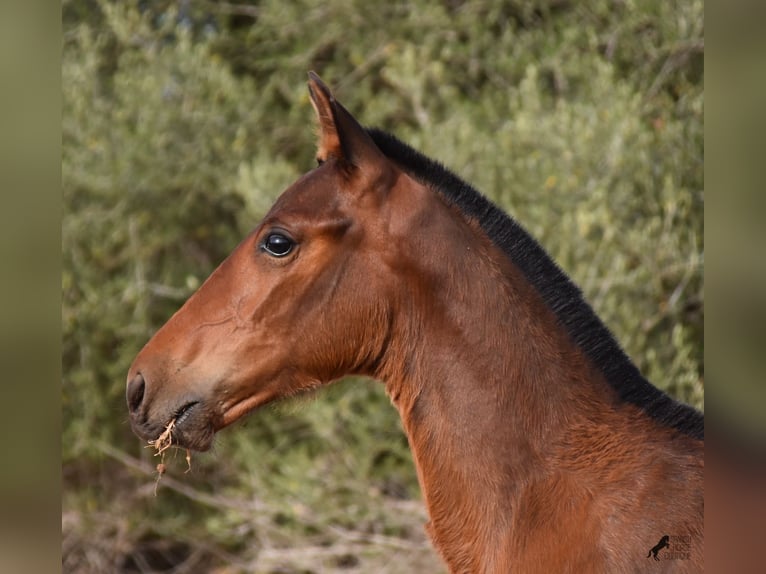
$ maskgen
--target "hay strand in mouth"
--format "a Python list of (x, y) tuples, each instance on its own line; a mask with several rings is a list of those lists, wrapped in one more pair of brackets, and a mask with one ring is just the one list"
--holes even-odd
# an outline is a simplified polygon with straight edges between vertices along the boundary
[[(172, 432), (175, 425), (175, 417), (167, 425), (164, 430), (157, 439), (149, 440), (147, 448), (152, 447), (156, 450), (153, 456), (160, 456), (160, 461), (157, 465), (157, 478), (155, 483), (154, 494), (156, 498), (158, 487), (160, 480), (165, 473), (167, 468), (164, 462), (165, 453), (173, 444), (173, 439)], [(190, 449), (185, 449), (187, 466), (185, 473), (191, 472), (191, 453)]]
[(157, 451), (154, 456), (161, 455), (164, 460), (164, 453), (172, 444), (172, 430), (175, 424), (175, 417), (168, 424), (164, 430), (157, 439), (148, 441), (149, 446), (154, 447)]

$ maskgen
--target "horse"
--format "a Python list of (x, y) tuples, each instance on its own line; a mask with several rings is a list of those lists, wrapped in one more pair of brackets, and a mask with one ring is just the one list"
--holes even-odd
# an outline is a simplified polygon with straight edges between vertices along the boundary
[(266, 403), (323, 386), (351, 374), (379, 380), (402, 419), (429, 519), (424, 529), (452, 573), (630, 572), (646, 568), (645, 552), (664, 532), (692, 539), (691, 558), (655, 564), (659, 572), (702, 571), (704, 419), (702, 413), (669, 397), (643, 377), (578, 289), (521, 225), (453, 173), (382, 130), (362, 127), (313, 71), (307, 85), (318, 123), (317, 165), (282, 192), (266, 216), (138, 353), (127, 374), (126, 398), (132, 430), (141, 438), (154, 441), (172, 423), (172, 444), (197, 451), (209, 449), (215, 433)]
[(669, 547), (669, 535), (663, 535), (657, 544), (650, 549), (646, 557), (648, 558), (653, 557), (656, 562), (660, 560), (658, 556), (659, 551), (665, 548)]

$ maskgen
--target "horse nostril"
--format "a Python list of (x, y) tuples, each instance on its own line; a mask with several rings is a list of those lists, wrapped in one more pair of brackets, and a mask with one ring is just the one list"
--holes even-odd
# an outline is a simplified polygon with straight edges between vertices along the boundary
[(141, 404), (144, 397), (145, 383), (143, 376), (139, 373), (128, 383), (126, 394), (129, 410), (132, 414), (138, 409)]

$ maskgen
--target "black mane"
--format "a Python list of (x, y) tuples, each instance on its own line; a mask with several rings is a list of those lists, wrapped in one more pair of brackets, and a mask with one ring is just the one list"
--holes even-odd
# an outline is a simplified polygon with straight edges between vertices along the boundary
[(675, 400), (645, 379), (586, 301), (579, 289), (530, 235), (514, 220), (490, 201), (439, 163), (430, 159), (386, 132), (374, 128), (367, 131), (381, 151), (400, 165), (415, 178), (437, 190), (463, 213), (477, 221), (493, 243), (499, 247), (521, 270), (541, 295), (571, 337), (603, 374), (622, 400), (637, 406), (662, 424), (676, 429), (695, 438), (704, 439), (704, 419), (702, 413), (691, 407)]

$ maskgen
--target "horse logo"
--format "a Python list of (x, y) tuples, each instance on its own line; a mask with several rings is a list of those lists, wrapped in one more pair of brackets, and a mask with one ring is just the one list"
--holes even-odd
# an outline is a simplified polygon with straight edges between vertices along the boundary
[(647, 555), (647, 559), (648, 558), (653, 555), (654, 559), (655, 560), (659, 561), (658, 554), (660, 550), (664, 548), (669, 547), (669, 535), (664, 535), (654, 547), (652, 547)]

